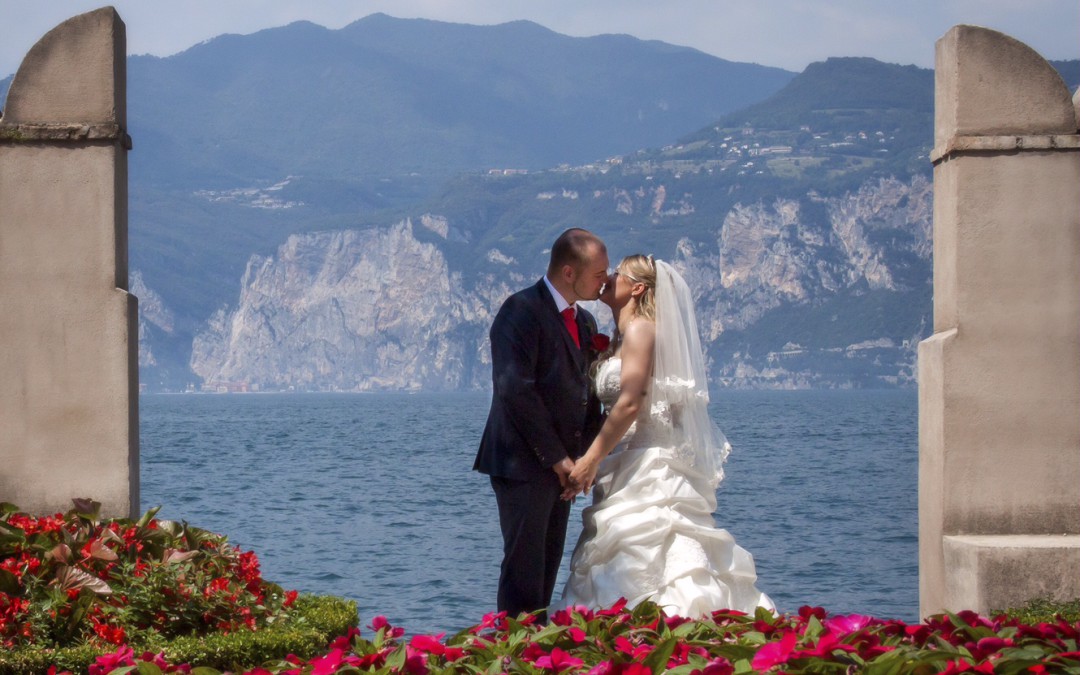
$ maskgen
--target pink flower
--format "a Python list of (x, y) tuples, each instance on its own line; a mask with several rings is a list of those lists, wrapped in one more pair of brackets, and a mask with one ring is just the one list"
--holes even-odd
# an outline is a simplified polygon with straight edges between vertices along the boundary
[(622, 613), (627, 604), (626, 598), (620, 598), (609, 608), (601, 610), (596, 615), (606, 617), (616, 616)]
[(497, 630), (505, 630), (507, 626), (507, 611), (495, 612), (485, 614), (480, 624), (475, 627), (474, 633), (486, 629), (491, 628)]
[(586, 640), (587, 634), (581, 629), (577, 627), (573, 627), (568, 630), (568, 634), (571, 639), (576, 643), (580, 643)]
[(310, 660), (312, 667), (312, 675), (332, 675), (337, 672), (338, 668), (342, 665), (344, 654), (341, 649), (334, 649), (324, 656)]
[(105, 675), (115, 669), (127, 666), (135, 666), (133, 649), (125, 645), (120, 647), (113, 653), (99, 656), (89, 668), (89, 675)]
[(412, 675), (426, 675), (429, 671), (427, 664), (428, 655), (424, 653), (407, 646), (406, 653), (405, 670)]
[(731, 663), (722, 657), (719, 657), (710, 661), (704, 669), (691, 671), (691, 675), (732, 675), (734, 672), (734, 668)]
[(825, 627), (834, 632), (844, 635), (857, 632), (870, 625), (875, 621), (872, 617), (854, 614), (837, 616), (827, 619), (824, 623)]
[(635, 645), (624, 636), (619, 635), (615, 641), (615, 646), (616, 650), (630, 656), (635, 660), (642, 659), (650, 653), (653, 648), (647, 644)]
[(579, 667), (583, 665), (584, 661), (573, 656), (556, 647), (552, 651), (549, 655), (542, 656), (534, 662), (537, 667), (553, 670), (557, 673), (563, 670)]
[(405, 629), (400, 627), (393, 627), (388, 621), (384, 615), (375, 616), (369, 627), (374, 631), (377, 632), (382, 629), (385, 629), (385, 635), (392, 638), (398, 638), (404, 635)]
[(765, 671), (775, 666), (786, 663), (792, 655), (798, 638), (794, 632), (786, 632), (779, 642), (771, 642), (761, 647), (754, 656), (752, 662), (753, 669), (757, 671)]
[(428, 653), (436, 655), (443, 655), (447, 649), (440, 641), (444, 634), (439, 634), (438, 636), (418, 635), (414, 636), (411, 640), (409, 646), (421, 653)]
[(354, 637), (360, 635), (360, 630), (355, 627), (349, 627), (346, 635), (343, 635), (336, 638), (330, 643), (329, 648), (345, 650), (351, 646)]

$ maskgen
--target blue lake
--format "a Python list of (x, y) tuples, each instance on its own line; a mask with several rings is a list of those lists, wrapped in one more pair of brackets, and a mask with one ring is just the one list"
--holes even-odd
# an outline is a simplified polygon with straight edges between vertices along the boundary
[[(162, 506), (160, 516), (226, 534), (235, 545), (258, 553), (265, 577), (289, 588), (356, 599), (363, 624), (380, 614), (411, 632), (453, 632), (477, 622), (494, 607), (501, 546), (495, 503), (487, 478), (470, 470), (489, 404), (489, 393), (450, 394), (145, 395), (140, 398), (142, 507)], [(884, 391), (715, 392), (712, 414), (734, 446), (718, 496), (717, 522), (755, 555), (760, 587), (786, 612), (810, 603), (838, 613), (857, 612), (915, 622), (918, 612), (917, 541), (917, 398), (914, 390)], [(563, 572), (578, 534), (584, 500), (579, 499), (572, 514)]]

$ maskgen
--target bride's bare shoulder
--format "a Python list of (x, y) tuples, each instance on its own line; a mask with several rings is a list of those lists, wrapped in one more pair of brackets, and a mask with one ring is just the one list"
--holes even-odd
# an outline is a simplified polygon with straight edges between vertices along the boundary
[(622, 338), (624, 346), (629, 345), (633, 345), (640, 348), (651, 349), (655, 338), (655, 322), (645, 317), (638, 316), (629, 321), (623, 332)]

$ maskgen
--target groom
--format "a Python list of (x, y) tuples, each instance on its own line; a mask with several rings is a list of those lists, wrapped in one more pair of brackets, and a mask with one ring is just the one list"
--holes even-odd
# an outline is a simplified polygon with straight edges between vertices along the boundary
[(571, 502), (559, 498), (576, 459), (584, 453), (603, 423), (600, 405), (590, 386), (588, 368), (596, 355), (591, 339), (597, 332), (595, 317), (575, 304), (580, 300), (596, 300), (606, 280), (609, 262), (604, 242), (587, 230), (575, 228), (565, 231), (552, 246), (547, 274), (534, 285), (510, 296), (501, 307), (490, 330), (493, 370), (493, 394), (490, 412), (473, 469), (489, 475), (498, 506), (504, 549), (498, 592), (498, 609), (512, 615), (540, 610), (541, 622), (546, 618), (562, 556)]

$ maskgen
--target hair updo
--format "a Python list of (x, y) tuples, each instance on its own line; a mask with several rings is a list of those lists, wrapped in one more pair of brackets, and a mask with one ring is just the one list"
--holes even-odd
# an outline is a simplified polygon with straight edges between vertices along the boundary
[(645, 287), (644, 293), (636, 298), (635, 316), (641, 316), (655, 322), (655, 303), (656, 269), (653, 257), (640, 254), (635, 254), (623, 258), (618, 267), (619, 273), (635, 283), (642, 283)]

